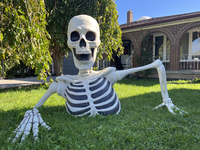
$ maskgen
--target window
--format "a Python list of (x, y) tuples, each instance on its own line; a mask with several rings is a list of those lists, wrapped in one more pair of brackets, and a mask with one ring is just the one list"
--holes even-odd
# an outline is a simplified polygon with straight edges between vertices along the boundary
[(130, 40), (123, 40), (122, 43), (123, 41), (124, 53), (125, 54), (126, 54), (130, 55), (131, 53), (131, 47), (132, 49), (131, 45), (132, 45)]
[(197, 36), (197, 29), (191, 29), (193, 30), (189, 30), (187, 33), (186, 32), (183, 36), (181, 40), (180, 47), (180, 60), (182, 61), (193, 60), (200, 59), (200, 43)]
[(169, 39), (165, 36), (167, 35), (160, 34), (156, 33), (158, 34), (154, 34), (153, 37), (153, 41), (155, 44), (153, 47), (153, 54), (155, 59), (159, 59), (164, 62), (169, 62), (170, 58), (170, 44)]
[(155, 57), (161, 59), (159, 60), (163, 60), (163, 36), (159, 36), (155, 37), (155, 43), (156, 41), (155, 48)]
[(198, 59), (196, 58), (200, 59), (200, 42), (197, 36), (198, 33), (197, 32), (193, 32), (192, 47), (192, 59), (196, 59), (194, 58)]
[(185, 33), (182, 38), (181, 40), (180, 49), (180, 60), (187, 60), (188, 59), (188, 55), (189, 41), (189, 33)]

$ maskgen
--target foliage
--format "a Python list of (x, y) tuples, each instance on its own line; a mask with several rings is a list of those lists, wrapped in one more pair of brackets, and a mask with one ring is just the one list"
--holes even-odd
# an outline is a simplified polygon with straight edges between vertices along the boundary
[(46, 91), (47, 87), (24, 88), (0, 92), (1, 101), (0, 106), (0, 120), (4, 120), (0, 122), (0, 141), (1, 149), (30, 149), (34, 150), (39, 149), (164, 149), (168, 150), (187, 149), (199, 149), (200, 143), (200, 117), (199, 119), (200, 111), (199, 109), (200, 105), (198, 95), (200, 94), (199, 89), (199, 84), (191, 81), (185, 81), (181, 80), (168, 82), (168, 88), (170, 97), (176, 106), (183, 110), (186, 110), (188, 113), (184, 115), (173, 115), (164, 107), (156, 110), (152, 110), (154, 107), (162, 102), (159, 81), (157, 80), (132, 80), (123, 79), (123, 80), (115, 84), (114, 88), (121, 102), (122, 110), (118, 115), (104, 117), (100, 116), (90, 117), (74, 117), (67, 114), (65, 106), (65, 100), (56, 94), (52, 95), (39, 110), (43, 119), (51, 128), (49, 131), (39, 126), (39, 140), (34, 142), (32, 132), (30, 134), (25, 141), (20, 144), (19, 141), (15, 144), (7, 143), (7, 140), (13, 132), (15, 128), (21, 121), (26, 110), (31, 109), (36, 104)]
[(20, 61), (20, 64), (16, 65), (9, 69), (6, 73), (7, 78), (23, 78), (27, 77), (34, 76), (34, 71), (31, 67), (27, 67), (24, 63)]
[[(154, 44), (155, 46), (155, 43), (150, 43), (149, 39), (150, 37), (150, 32), (148, 32), (143, 39), (141, 45), (140, 54), (139, 56), (135, 50), (134, 54), (134, 58), (135, 58), (137, 63), (141, 66), (147, 65), (153, 62), (153, 52), (152, 48)], [(147, 70), (145, 70), (144, 73), (144, 78), (148, 78), (147, 77), (151, 72), (151, 70), (149, 69)]]
[(0, 60), (7, 60), (11, 61), (17, 65), (22, 61), (25, 65), (30, 67), (35, 68), (35, 73), (40, 75), (39, 78), (46, 78), (46, 73), (49, 69), (49, 64), (51, 60), (48, 47), (49, 47), (49, 41), (47, 37), (51, 38), (46, 30), (46, 15), (45, 6), (43, 0), (1, 0), (0, 7), (1, 5), (1, 10), (0, 33), (1, 37), (0, 50)]
[(67, 45), (67, 32), (68, 24), (71, 18), (77, 15), (84, 14), (90, 15), (95, 18), (98, 22), (100, 26), (101, 38), (101, 43), (99, 51), (98, 56), (101, 61), (102, 57), (103, 59), (102, 54), (107, 54), (109, 59), (113, 58), (112, 57), (113, 50), (120, 52), (117, 54), (121, 55), (123, 52), (121, 37), (121, 30), (117, 21), (118, 17), (117, 13), (116, 5), (114, 0), (60, 0), (62, 1), (54, 0), (45, 0), (46, 7), (47, 13), (48, 11), (47, 18), (47, 23), (48, 21), (47, 29), (51, 37), (51, 50), (59, 51), (59, 54), (53, 53), (53, 55), (60, 55), (59, 59), (63, 59), (63, 55), (70, 51)]
[[(7, 71), (11, 69), (11, 68), (15, 66), (15, 63), (9, 60), (5, 60), (3, 61), (4, 65), (4, 78), (6, 75)], [(1, 64), (0, 67), (0, 77), (3, 77), (3, 69)]]

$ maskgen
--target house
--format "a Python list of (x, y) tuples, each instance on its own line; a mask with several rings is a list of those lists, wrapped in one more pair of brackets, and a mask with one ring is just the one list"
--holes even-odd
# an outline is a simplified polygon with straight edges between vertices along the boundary
[[(124, 54), (118, 59), (113, 62), (109, 62), (105, 60), (99, 62), (99, 68), (102, 69), (109, 66), (114, 66), (117, 68), (126, 68), (127, 64), (127, 59), (130, 59), (133, 51), (137, 53), (140, 56), (141, 43), (146, 34), (149, 32), (150, 34), (149, 43), (157, 43), (152, 47), (153, 59), (160, 59), (163, 63), (165, 67), (167, 75), (167, 78), (188, 79), (200, 78), (200, 21), (200, 12), (195, 12), (191, 13), (168, 16), (153, 18), (148, 16), (144, 16), (137, 20), (133, 22), (133, 14), (130, 9), (127, 13), (127, 23), (120, 25), (122, 32), (122, 38), (124, 49)], [(68, 58), (64, 57), (64, 62), (63, 73), (66, 74), (74, 75), (78, 73), (78, 70), (75, 66), (73, 60), (72, 54), (73, 53), (69, 52)], [(148, 76), (151, 77), (157, 77), (157, 72), (153, 73)], [(134, 65), (133, 68), (138, 66), (135, 60), (131, 59)]]
[[(124, 47), (124, 55), (121, 56), (121, 61), (124, 62), (127, 57), (134, 51), (141, 57), (140, 48), (141, 50), (141, 44), (143, 39), (148, 32), (150, 33), (149, 42), (152, 43), (156, 43), (152, 48), (153, 59), (160, 59), (163, 63), (166, 69), (167, 74), (167, 78), (172, 78), (193, 79), (197, 77), (200, 78), (200, 12), (195, 12), (191, 13), (168, 16), (153, 18), (148, 16), (144, 16), (137, 20), (133, 22), (133, 14), (130, 9), (127, 13), (127, 23), (120, 25), (122, 32), (122, 39)], [(134, 68), (138, 65), (133, 58), (133, 64), (135, 64)], [(149, 75), (151, 77), (155, 77), (157, 73)]]

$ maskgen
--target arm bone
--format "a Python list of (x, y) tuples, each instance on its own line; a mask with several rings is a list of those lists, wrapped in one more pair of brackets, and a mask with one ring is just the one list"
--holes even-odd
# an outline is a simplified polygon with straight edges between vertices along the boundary
[[(174, 114), (175, 114), (174, 110), (180, 110), (180, 109), (175, 106), (172, 102), (172, 101), (169, 97), (169, 95), (167, 89), (166, 78), (166, 74), (165, 69), (162, 63), (162, 61), (160, 61), (159, 59), (157, 60), (152, 63), (151, 64), (140, 67), (124, 70), (120, 71), (116, 71), (117, 80), (120, 80), (129, 74), (145, 70), (153, 68), (156, 68), (158, 72), (160, 85), (162, 98), (163, 98), (163, 103), (154, 108), (155, 109), (159, 108), (163, 106), (166, 106), (171, 113)], [(182, 114), (181, 110), (180, 112)]]
[(152, 63), (151, 64), (140, 67), (130, 69), (118, 71), (116, 71), (117, 79), (118, 81), (125, 77), (126, 76), (133, 73), (149, 69), (153, 68), (157, 68), (162, 65), (162, 62), (159, 60), (157, 60)]
[[(157, 68), (159, 77), (161, 92), (162, 97), (163, 99), (163, 103), (162, 103), (154, 108), (155, 109), (159, 108), (163, 106), (166, 106), (171, 113), (174, 114), (175, 114), (174, 110), (180, 110), (179, 108), (174, 105), (171, 99), (172, 98), (169, 98), (168, 90), (167, 89), (166, 78), (166, 74), (165, 69), (163, 65), (161, 65), (161, 66)], [(180, 114), (182, 114), (182, 111), (180, 111)]]
[(36, 105), (33, 107), (36, 108), (36, 109), (40, 107), (41, 107), (48, 98), (53, 94), (57, 92), (57, 87), (58, 83), (54, 82), (50, 84), (50, 86), (46, 92)]

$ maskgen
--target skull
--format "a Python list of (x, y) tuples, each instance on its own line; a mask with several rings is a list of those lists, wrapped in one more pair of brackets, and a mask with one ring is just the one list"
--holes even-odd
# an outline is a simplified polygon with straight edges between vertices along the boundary
[(70, 21), (68, 27), (68, 45), (71, 50), (72, 50), (74, 62), (76, 67), (80, 70), (89, 70), (93, 65), (96, 59), (97, 49), (100, 45), (100, 31), (99, 26), (96, 20), (90, 16), (86, 15), (80, 15), (73, 17)]

